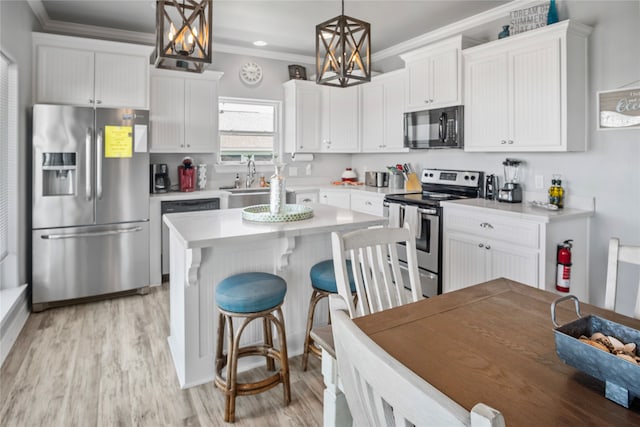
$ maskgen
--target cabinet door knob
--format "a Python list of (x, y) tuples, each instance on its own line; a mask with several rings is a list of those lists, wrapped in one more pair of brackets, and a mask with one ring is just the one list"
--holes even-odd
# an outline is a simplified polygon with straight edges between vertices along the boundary
[(478, 247), (482, 248), (485, 246), (481, 243), (477, 245), (479, 246)]
[(512, 144), (515, 142), (513, 140), (509, 140), (508, 143), (508, 144)]
[(365, 201), (365, 205), (371, 206), (373, 204), (369, 201)]
[(102, 104), (102, 101), (101, 100), (97, 100), (96, 103), (97, 104)]
[(94, 100), (92, 99), (87, 100), (89, 101), (89, 103), (93, 104), (94, 102)]
[(506, 140), (501, 140), (501, 144), (506, 144), (507, 143)]
[(486, 245), (485, 249), (489, 250), (490, 248), (491, 250), (491, 246), (490, 245)]
[(488, 223), (485, 222), (480, 224), (480, 227), (484, 228), (488, 228), (493, 229), (494, 227), (489, 223)]

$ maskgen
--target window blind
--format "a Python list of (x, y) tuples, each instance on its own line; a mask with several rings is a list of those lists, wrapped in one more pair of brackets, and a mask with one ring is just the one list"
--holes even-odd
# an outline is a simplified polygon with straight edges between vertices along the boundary
[(9, 64), (6, 58), (0, 54), (0, 262), (6, 258), (8, 253), (9, 209), (9, 187), (8, 183), (9, 177), (9, 77)]

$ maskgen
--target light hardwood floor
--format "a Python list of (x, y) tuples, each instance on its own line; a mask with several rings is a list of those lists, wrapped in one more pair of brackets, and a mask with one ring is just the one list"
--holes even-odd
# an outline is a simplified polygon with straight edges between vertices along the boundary
[[(0, 371), (0, 426), (219, 426), (228, 425), (222, 419), (224, 408), (223, 394), (211, 383), (184, 390), (179, 388), (167, 343), (169, 332), (168, 283), (144, 296), (132, 296), (32, 313)], [(311, 357), (308, 372), (301, 372), (301, 360), (300, 356), (290, 359), (292, 403), (284, 407), (282, 385), (258, 395), (237, 397), (235, 426), (317, 426), (322, 424), (322, 402), (323, 386), (319, 360)], [(247, 373), (241, 379), (260, 374), (261, 368)]]

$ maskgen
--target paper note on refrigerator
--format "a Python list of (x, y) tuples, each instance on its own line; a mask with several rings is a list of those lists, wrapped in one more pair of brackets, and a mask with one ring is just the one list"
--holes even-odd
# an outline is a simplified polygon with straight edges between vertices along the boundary
[(134, 140), (135, 138), (134, 147), (134, 152), (147, 152), (147, 141), (148, 137), (147, 130), (147, 125), (135, 125), (134, 130)]
[(133, 131), (131, 126), (105, 126), (105, 158), (132, 158), (133, 135)]

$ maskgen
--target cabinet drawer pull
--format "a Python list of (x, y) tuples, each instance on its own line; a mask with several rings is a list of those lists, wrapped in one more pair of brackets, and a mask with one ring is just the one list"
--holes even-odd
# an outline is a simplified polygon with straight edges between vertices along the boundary
[(370, 206), (372, 206), (372, 203), (369, 201), (365, 201), (365, 205)]
[(486, 245), (485, 248), (485, 249), (490, 250), (491, 248), (491, 246), (490, 245)]
[(312, 200), (308, 198), (306, 198), (301, 201), (304, 203), (310, 203)]
[(479, 246), (478, 247), (482, 248), (485, 246), (481, 243), (477, 245)]
[(494, 227), (489, 223), (488, 223), (485, 222), (480, 224), (480, 227), (484, 228), (488, 228), (493, 229)]

